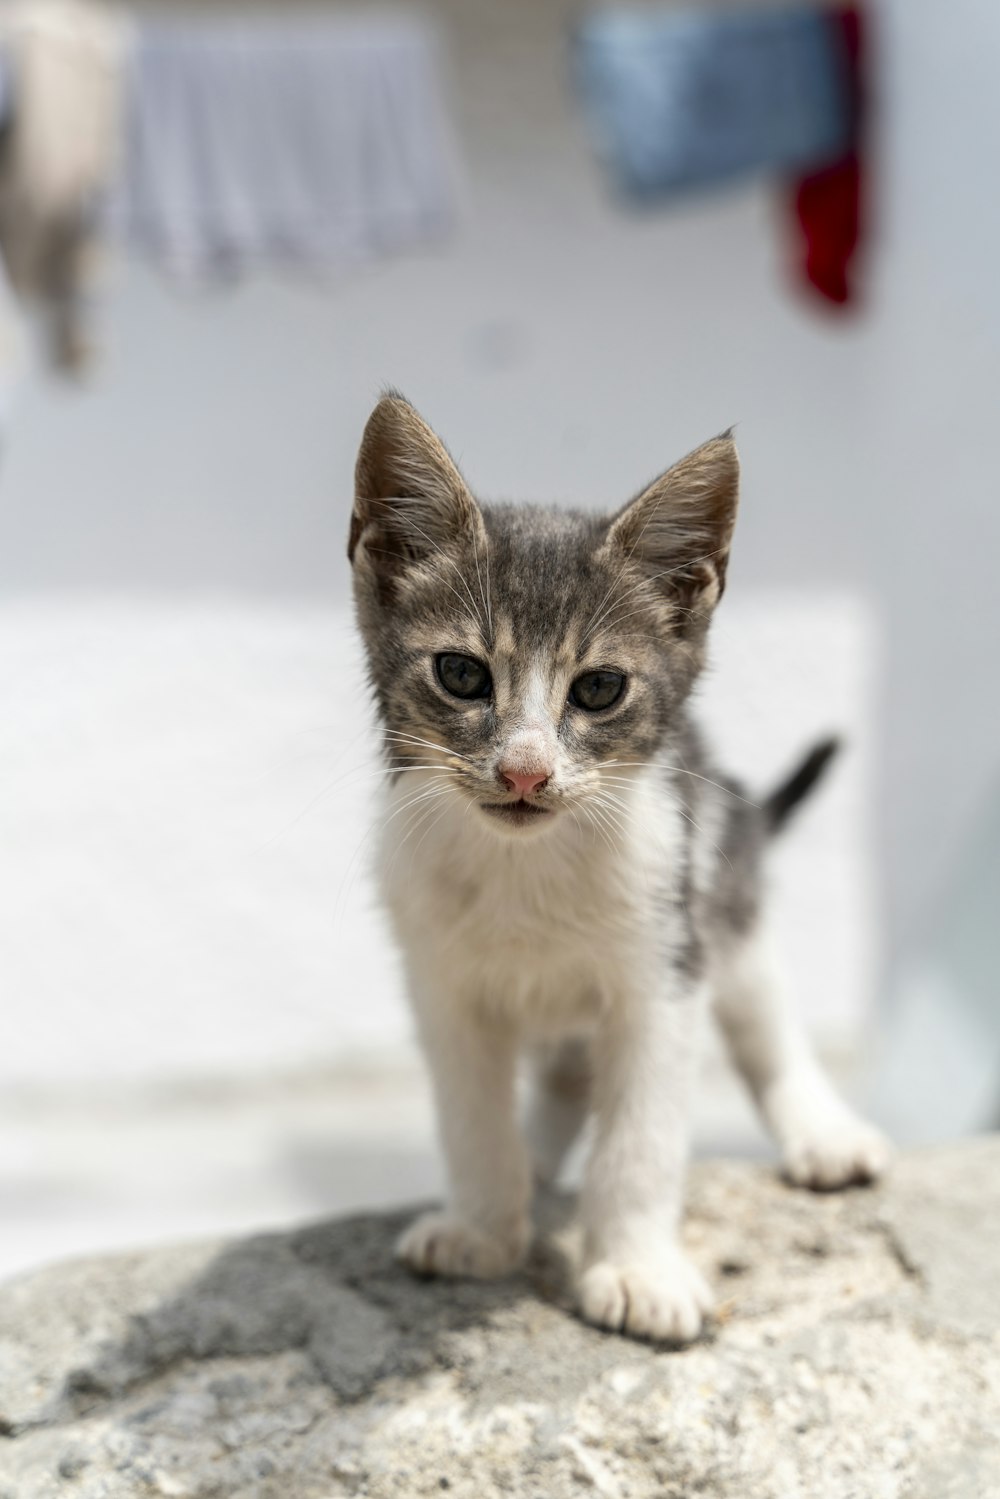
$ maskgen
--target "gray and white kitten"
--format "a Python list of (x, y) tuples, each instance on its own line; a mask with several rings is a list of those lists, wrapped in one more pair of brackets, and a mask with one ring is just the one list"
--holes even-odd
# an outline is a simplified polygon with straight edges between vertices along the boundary
[[(710, 1289), (678, 1244), (694, 1066), (703, 1013), (711, 1006), (795, 1182), (824, 1189), (878, 1176), (889, 1154), (884, 1139), (843, 1103), (823, 1076), (782, 997), (762, 909), (760, 869), (771, 835), (821, 771), (831, 747), (823, 746), (759, 808), (710, 766), (686, 706), (704, 661), (709, 622), (723, 589), (738, 500), (738, 458), (728, 433), (704, 444), (611, 516), (476, 502), (442, 443), (401, 396), (389, 394), (375, 407), (360, 447), (349, 547), (356, 605), (388, 761), (380, 866), (381, 888), (402, 949), (411, 999), (432, 1076), (451, 1189), (449, 1206), (419, 1218), (400, 1239), (399, 1256), (422, 1274), (499, 1276), (517, 1266), (528, 1248), (533, 1173), (551, 1179), (591, 1111), (596, 1125), (581, 1198), (583, 1252), (578, 1291), (582, 1315), (598, 1325), (653, 1339), (694, 1339), (711, 1304)], [(532, 1065), (533, 1094), (525, 1132), (516, 1119), (515, 1074), (522, 1053)]]

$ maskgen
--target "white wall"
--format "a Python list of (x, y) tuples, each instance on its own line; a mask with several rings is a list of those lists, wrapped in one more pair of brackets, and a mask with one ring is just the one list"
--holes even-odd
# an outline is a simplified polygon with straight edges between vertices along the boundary
[(146, 267), (120, 267), (107, 310), (107, 363), (84, 395), (36, 382), (21, 397), (0, 489), (0, 587), (7, 591), (125, 587), (331, 597), (347, 589), (343, 547), (356, 436), (381, 381), (399, 384), (440, 428), (484, 494), (615, 502), (693, 443), (736, 420), (746, 468), (745, 505), (733, 574), (734, 590), (825, 584), (858, 589), (882, 615), (889, 650), (879, 808), (893, 941), (915, 928), (970, 819), (1000, 745), (992, 653), (999, 615), (992, 580), (1000, 535), (990, 437), (1000, 360), (997, 199), (992, 144), (998, 137), (1000, 99), (993, 84), (1000, 18), (983, 0), (960, 0), (944, 12), (925, 0), (888, 0), (884, 7), (883, 167), (877, 200), (881, 237), (868, 316), (851, 321), (827, 315), (792, 291), (783, 263), (782, 204), (758, 189), (693, 203), (682, 211), (631, 219), (611, 209), (566, 98), (563, 7), (448, 2), (450, 37), (467, 166), (467, 203), (461, 232), (451, 246), (330, 287), (254, 283), (219, 294), (178, 297)]
[[(348, 609), (288, 604), (118, 600), (27, 600), (0, 606), (0, 698), (11, 710), (0, 724), (0, 975), (15, 1018), (0, 1048), (0, 1089), (265, 1076), (393, 1064), (412, 1057), (412, 1025), (392, 942), (371, 885), (380, 782), (359, 646)], [(782, 954), (801, 1012), (827, 1051), (853, 1057), (871, 1008), (874, 951), (871, 872), (868, 620), (841, 599), (812, 595), (731, 605), (701, 706), (716, 743), (746, 771), (749, 798), (774, 785), (795, 754), (824, 734), (832, 714), (854, 734), (855, 746), (823, 793), (782, 838), (768, 869)], [(404, 872), (437, 805), (429, 801), (394, 823)]]
[(886, 705), (886, 835), (897, 939), (919, 943), (925, 915), (981, 820), (984, 799), (1000, 768), (1000, 714), (996, 658), (1000, 627), (1000, 598), (996, 586), (1000, 533), (995, 435), (1000, 378), (1000, 197), (996, 185), (996, 143), (1000, 136), (1000, 93), (995, 86), (1000, 47), (1000, 10), (989, 0), (958, 0), (944, 8), (928, 0), (884, 0), (883, 46), (886, 71), (884, 240), (879, 279), (879, 351), (876, 365), (880, 496), (883, 511), (874, 563), (883, 576), (893, 655)]

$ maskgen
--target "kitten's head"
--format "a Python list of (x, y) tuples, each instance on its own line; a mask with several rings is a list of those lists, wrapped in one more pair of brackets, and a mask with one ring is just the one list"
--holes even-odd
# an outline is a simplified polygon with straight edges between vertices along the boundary
[(360, 450), (349, 545), (356, 604), (391, 765), (439, 768), (473, 815), (502, 835), (519, 836), (551, 826), (573, 810), (610, 811), (625, 779), (653, 756), (671, 730), (703, 664), (707, 626), (723, 589), (738, 496), (738, 459), (730, 435), (714, 438), (667, 471), (625, 507), (606, 517), (532, 507), (478, 504), (442, 443), (404, 399), (392, 393), (379, 402), (368, 423)]

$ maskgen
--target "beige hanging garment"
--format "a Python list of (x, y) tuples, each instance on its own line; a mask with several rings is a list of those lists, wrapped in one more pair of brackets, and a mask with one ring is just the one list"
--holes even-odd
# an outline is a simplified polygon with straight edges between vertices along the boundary
[(121, 12), (92, 0), (19, 0), (0, 11), (0, 43), (6, 50), (11, 77), (12, 107), (0, 156), (0, 247), (16, 292), (39, 302), (49, 317), (52, 362), (65, 371), (78, 371), (89, 353), (83, 315), (100, 248), (100, 202), (113, 181), (118, 164), (127, 27)]

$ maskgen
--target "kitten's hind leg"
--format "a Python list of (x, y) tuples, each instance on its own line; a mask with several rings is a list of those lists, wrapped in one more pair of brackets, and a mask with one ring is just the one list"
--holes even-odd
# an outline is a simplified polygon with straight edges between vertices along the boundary
[(715, 983), (715, 1008), (732, 1058), (747, 1083), (764, 1120), (779, 1144), (787, 1174), (794, 1183), (818, 1189), (830, 1189), (877, 1179), (888, 1164), (891, 1147), (879, 1131), (858, 1116), (839, 1096), (817, 1063), (805, 1035), (786, 998), (779, 968), (766, 930), (759, 923), (748, 933), (731, 939), (719, 960)]
[(538, 1180), (545, 1184), (553, 1184), (582, 1129), (590, 1107), (592, 1076), (592, 1062), (589, 1043), (583, 1038), (574, 1038), (560, 1043), (539, 1047), (532, 1057), (529, 1101), (526, 1125), (528, 1143)]

